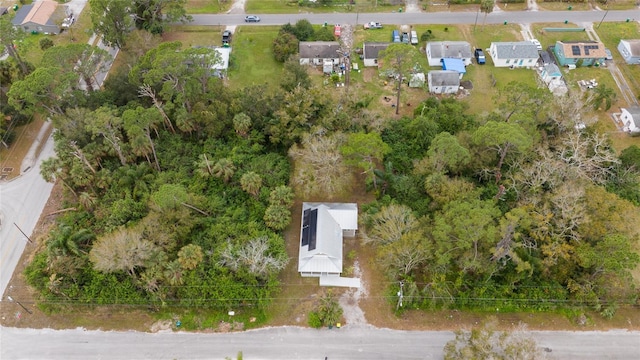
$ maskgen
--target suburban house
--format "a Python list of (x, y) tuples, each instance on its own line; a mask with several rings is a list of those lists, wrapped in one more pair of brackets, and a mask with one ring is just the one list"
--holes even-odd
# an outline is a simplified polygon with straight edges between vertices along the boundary
[(443, 58), (441, 62), (442, 62), (442, 69), (445, 70), (450, 70), (458, 72), (459, 74), (460, 79), (462, 78), (465, 73), (466, 75), (466, 68), (463, 61), (461, 59), (453, 58)]
[(334, 65), (339, 65), (341, 56), (340, 51), (340, 44), (335, 41), (322, 41), (304, 42), (305, 41), (299, 43), (299, 60), (301, 65), (323, 66), (326, 62), (330, 62)]
[(640, 39), (636, 39), (628, 40), (621, 39), (617, 47), (619, 52), (622, 56), (626, 63), (631, 64), (640, 64)]
[(604, 63), (606, 57), (605, 46), (601, 42), (591, 41), (557, 41), (554, 48), (554, 52), (560, 66), (565, 66), (572, 65), (577, 67), (582, 66), (589, 66)]
[(50, 34), (59, 34), (61, 30), (61, 26), (63, 21), (66, 16), (66, 6), (60, 5), (55, 1), (49, 0), (36, 1), (31, 4), (22, 6), (16, 13), (15, 17), (13, 18), (12, 23), (15, 27), (19, 27), (28, 32)]
[(492, 42), (489, 51), (495, 67), (509, 67), (513, 68), (518, 67), (527, 67), (527, 68), (535, 66), (538, 61), (539, 57), (537, 46), (533, 43), (529, 41), (522, 41), (520, 42)]
[(218, 54), (220, 56), (220, 60), (212, 66), (213, 71), (213, 75), (223, 78), (226, 76), (229, 66), (230, 52), (231, 54), (232, 48), (230, 47), (215, 47), (214, 49)]
[(378, 58), (381, 51), (386, 49), (389, 45), (389, 43), (383, 42), (365, 42), (363, 45), (363, 59), (365, 67), (378, 67)]
[(440, 42), (428, 42), (426, 46), (426, 55), (428, 60), (429, 66), (442, 66), (442, 59), (447, 58), (454, 58), (462, 60), (465, 66), (471, 64), (473, 55), (470, 44), (464, 41), (444, 41)]
[(551, 92), (556, 96), (565, 95), (568, 91), (568, 89), (565, 82), (564, 82), (562, 74), (559, 68), (556, 64), (551, 63), (545, 64), (539, 68), (539, 74), (544, 83), (545, 83)]
[(354, 237), (358, 226), (358, 209), (356, 203), (309, 203), (305, 202), (302, 206), (302, 218), (300, 234), (300, 241), (298, 270), (302, 277), (339, 277), (343, 271), (343, 237)]
[(428, 72), (428, 84), (429, 92), (435, 94), (454, 94), (458, 92), (460, 85), (460, 76), (457, 71), (449, 70), (436, 70)]
[(627, 109), (623, 108), (621, 110), (620, 119), (623, 124), (623, 130), (633, 136), (640, 136), (640, 106), (634, 106)]

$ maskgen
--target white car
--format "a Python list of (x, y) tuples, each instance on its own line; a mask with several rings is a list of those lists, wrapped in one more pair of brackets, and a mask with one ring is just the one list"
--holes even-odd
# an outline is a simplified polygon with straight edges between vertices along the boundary
[(536, 45), (538, 51), (542, 51), (543, 49), (543, 48), (540, 42), (536, 39), (533, 39), (529, 41), (531, 42), (535, 45)]

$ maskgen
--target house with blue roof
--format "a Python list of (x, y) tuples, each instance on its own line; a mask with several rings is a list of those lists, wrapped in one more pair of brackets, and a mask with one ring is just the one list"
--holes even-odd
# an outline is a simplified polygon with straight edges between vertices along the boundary
[(538, 49), (536, 45), (529, 41), (523, 41), (519, 42), (492, 42), (489, 51), (495, 67), (504, 67), (519, 68), (523, 67), (527, 68), (534, 67), (538, 61), (539, 55)]
[(446, 70), (455, 71), (459, 73), (459, 78), (461, 79), (466, 72), (466, 68), (464, 63), (463, 60), (455, 58), (445, 58), (441, 60), (442, 64), (442, 70)]

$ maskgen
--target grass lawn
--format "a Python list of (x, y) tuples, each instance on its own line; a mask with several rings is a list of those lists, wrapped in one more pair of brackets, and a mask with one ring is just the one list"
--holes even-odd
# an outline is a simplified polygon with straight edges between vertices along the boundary
[(618, 22), (616, 23), (602, 23), (600, 27), (596, 29), (596, 31), (601, 40), (611, 51), (617, 66), (623, 73), (635, 95), (640, 97), (640, 66), (634, 65), (627, 65), (622, 59), (617, 49), (618, 44), (621, 39), (637, 39), (640, 32), (640, 25), (636, 22)]
[(187, 0), (187, 3), (185, 7), (187, 13), (192, 14), (225, 13), (231, 6), (233, 1), (207, 0)]
[(538, 1), (537, 3), (540, 10), (562, 11), (569, 10), (569, 6), (573, 10), (577, 11), (590, 10), (592, 9), (591, 3), (588, 2), (582, 3), (571, 2), (571, 3), (559, 1), (557, 2), (548, 2)]
[(232, 46), (233, 49), (231, 57), (232, 64), (229, 73), (229, 83), (232, 88), (241, 87), (266, 83), (273, 87), (278, 85), (280, 78), (279, 74), (282, 72), (282, 64), (277, 62), (274, 58), (271, 46), (280, 28), (279, 26), (258, 26), (256, 27), (238, 27), (234, 35)]
[(358, 0), (355, 5), (351, 5), (349, 0), (334, 0), (331, 6), (300, 6), (296, 0), (247, 0), (245, 7), (245, 13), (270, 14), (305, 13), (327, 13), (338, 12), (342, 13), (357, 12), (363, 13), (384, 12), (388, 12), (397, 11), (401, 6), (382, 5), (382, 1), (376, 6), (377, 0)]
[(195, 46), (222, 46), (222, 32), (225, 27), (223, 26), (199, 26), (177, 25), (172, 27), (170, 31), (165, 32), (162, 36), (163, 42), (176, 41), (182, 42), (184, 48)]
[(483, 25), (485, 26), (478, 25), (473, 32), (473, 25), (466, 25), (469, 29), (468, 36), (468, 40), (473, 46), (485, 49), (489, 48), (492, 42), (501, 42), (520, 41), (522, 40), (521, 29), (519, 25), (515, 24), (509, 24), (505, 25)]
[(585, 31), (563, 32), (545, 31), (544, 28), (578, 28), (582, 26), (571, 23), (567, 24), (559, 23), (540, 23), (536, 24), (531, 24), (531, 32), (540, 42), (545, 50), (548, 46), (554, 45), (558, 41), (588, 41), (590, 40)]

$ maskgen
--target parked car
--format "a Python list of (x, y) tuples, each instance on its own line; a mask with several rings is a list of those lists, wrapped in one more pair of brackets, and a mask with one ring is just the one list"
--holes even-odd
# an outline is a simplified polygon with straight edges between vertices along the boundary
[(476, 59), (477, 64), (485, 64), (486, 62), (486, 60), (485, 55), (482, 49), (476, 48), (474, 52), (474, 55)]
[(364, 24), (364, 29), (379, 29), (383, 28), (382, 24), (378, 22), (369, 22)]
[(413, 45), (417, 45), (419, 43), (419, 39), (417, 33), (417, 31), (413, 30), (411, 32), (411, 44)]
[(260, 17), (255, 15), (249, 15), (245, 17), (245, 22), (260, 22)]
[(340, 24), (336, 24), (334, 27), (334, 34), (336, 37), (340, 37), (341, 35), (341, 28)]
[(536, 47), (538, 51), (542, 51), (543, 49), (543, 48), (540, 42), (536, 39), (531, 39), (533, 40), (529, 40), (535, 45), (536, 45)]
[(398, 30), (393, 30), (392, 33), (391, 41), (394, 43), (400, 43), (401, 41), (400, 34)]
[(224, 30), (222, 36), (222, 43), (223, 45), (227, 45), (231, 42), (232, 32), (229, 30)]
[(401, 37), (402, 43), (409, 44), (410, 42), (410, 37), (408, 32), (403, 32), (402, 35), (402, 39)]

